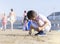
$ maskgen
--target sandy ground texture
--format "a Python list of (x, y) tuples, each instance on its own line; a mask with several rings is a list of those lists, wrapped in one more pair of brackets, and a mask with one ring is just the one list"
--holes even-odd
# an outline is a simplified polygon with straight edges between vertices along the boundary
[(31, 35), (33, 36), (28, 35), (28, 31), (16, 30), (11, 31), (10, 28), (9, 30), (5, 30), (5, 31), (0, 30), (0, 44), (60, 44), (60, 32), (56, 31), (48, 32), (46, 36), (37, 36)]

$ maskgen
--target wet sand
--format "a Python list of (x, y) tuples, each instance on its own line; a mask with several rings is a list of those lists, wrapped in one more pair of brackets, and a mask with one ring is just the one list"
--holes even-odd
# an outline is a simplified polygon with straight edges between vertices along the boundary
[(16, 30), (11, 31), (10, 28), (9, 30), (5, 30), (5, 31), (0, 30), (0, 44), (60, 44), (60, 32), (54, 31), (49, 32), (48, 31), (47, 36), (33, 36), (35, 35), (30, 36), (28, 35), (28, 31)]

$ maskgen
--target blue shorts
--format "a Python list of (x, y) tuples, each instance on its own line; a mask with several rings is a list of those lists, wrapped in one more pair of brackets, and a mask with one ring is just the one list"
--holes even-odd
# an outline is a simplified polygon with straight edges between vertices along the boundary
[(37, 27), (38, 29), (38, 25), (35, 23), (31, 21), (28, 21), (27, 29), (30, 30), (30, 26), (33, 26), (35, 30)]

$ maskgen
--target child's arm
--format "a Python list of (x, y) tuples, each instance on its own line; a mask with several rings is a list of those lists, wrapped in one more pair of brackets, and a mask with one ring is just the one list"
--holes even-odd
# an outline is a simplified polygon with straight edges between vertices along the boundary
[(32, 28), (34, 27), (30, 26), (29, 34), (30, 36), (32, 32)]
[(48, 22), (46, 21), (44, 21), (44, 25), (42, 26), (37, 27), (41, 30), (45, 28), (48, 24)]
[(32, 26), (30, 26), (29, 34), (30, 36), (32, 32), (32, 28), (33, 29), (35, 28)]

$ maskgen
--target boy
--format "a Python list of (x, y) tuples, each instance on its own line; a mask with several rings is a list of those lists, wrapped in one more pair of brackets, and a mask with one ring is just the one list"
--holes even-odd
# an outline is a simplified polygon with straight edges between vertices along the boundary
[(49, 31), (51, 27), (51, 24), (49, 20), (45, 17), (41, 15), (38, 16), (36, 12), (32, 10), (31, 10), (27, 12), (27, 16), (30, 22), (31, 22), (29, 26), (28, 27), (30, 26), (31, 27), (27, 29), (31, 29), (29, 31), (30, 36), (32, 32), (32, 29), (34, 29), (39, 32), (34, 35), (45, 35), (44, 31)]

